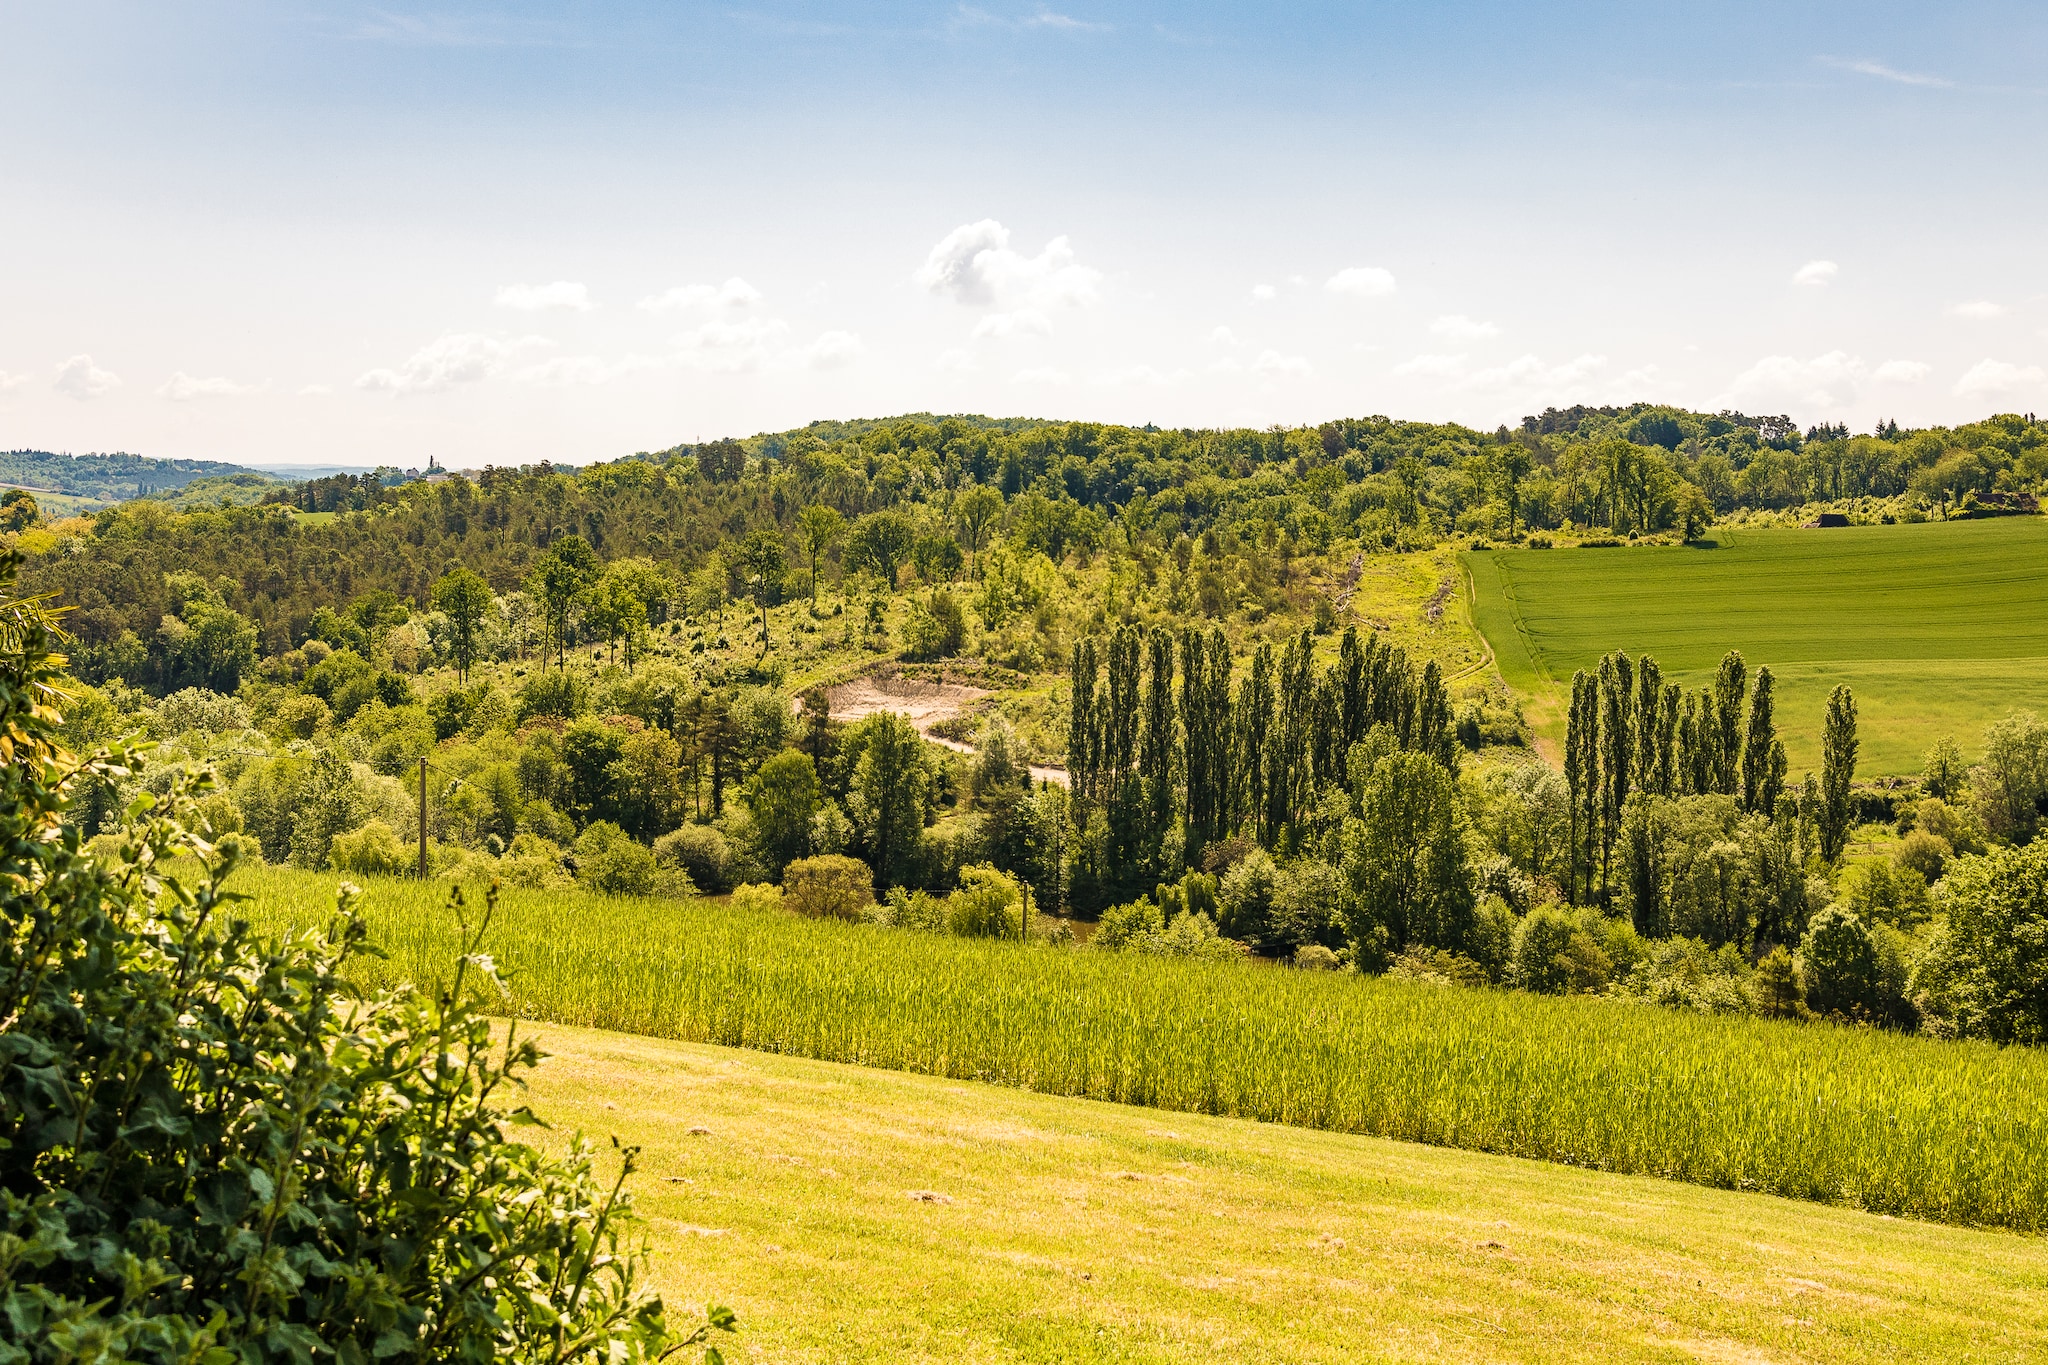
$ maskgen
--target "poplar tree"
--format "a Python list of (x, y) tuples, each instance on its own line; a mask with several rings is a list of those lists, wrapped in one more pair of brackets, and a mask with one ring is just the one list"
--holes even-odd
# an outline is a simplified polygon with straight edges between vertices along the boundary
[(1637, 682), (1631, 726), (1636, 741), (1632, 758), (1632, 788), (1654, 792), (1659, 761), (1658, 738), (1661, 732), (1660, 714), (1662, 703), (1663, 686), (1660, 667), (1654, 659), (1646, 654), (1637, 663)]
[(1264, 822), (1267, 842), (1277, 840), (1283, 828), (1292, 823), (1302, 803), (1303, 790), (1307, 783), (1308, 732), (1313, 710), (1312, 633), (1306, 627), (1284, 647), (1280, 661), (1276, 709), (1277, 723), (1266, 744), (1269, 758), (1265, 792), (1266, 810)]
[(1774, 717), (1773, 677), (1767, 665), (1757, 671), (1747, 727), (1741, 749), (1740, 800), (1744, 810), (1771, 815), (1771, 807), (1762, 803), (1770, 790), (1773, 768), (1772, 747), (1776, 740)]
[(1713, 791), (1735, 796), (1741, 791), (1739, 761), (1742, 750), (1742, 707), (1747, 688), (1746, 666), (1739, 651), (1730, 650), (1720, 663), (1714, 685), (1713, 757), (1715, 762)]
[(1216, 769), (1212, 764), (1214, 733), (1205, 637), (1197, 627), (1184, 628), (1180, 653), (1183, 744), (1183, 772), (1186, 789), (1186, 814), (1194, 839), (1205, 843), (1216, 837)]
[(1139, 764), (1147, 819), (1146, 837), (1155, 857), (1158, 844), (1172, 826), (1176, 812), (1175, 774), (1178, 728), (1173, 690), (1174, 644), (1172, 635), (1166, 627), (1157, 627), (1150, 632), (1147, 674)]
[(1665, 684), (1657, 720), (1657, 758), (1654, 787), (1658, 794), (1668, 798), (1676, 795), (1679, 782), (1677, 736), (1683, 690), (1677, 683)]
[(1600, 679), (1600, 749), (1602, 778), (1600, 806), (1601, 886), (1603, 893), (1611, 886), (1611, 854), (1630, 787), (1632, 736), (1630, 731), (1632, 668), (1627, 655), (1619, 650), (1602, 660)]
[(1341, 639), (1335, 673), (1339, 696), (1340, 752), (1348, 754), (1350, 746), (1362, 738), (1371, 721), (1367, 652), (1361, 645), (1356, 625), (1347, 626)]
[(1212, 629), (1207, 650), (1208, 680), (1204, 694), (1210, 712), (1207, 727), (1211, 793), (1210, 824), (1204, 838), (1221, 839), (1236, 827), (1237, 796), (1236, 771), (1232, 760), (1233, 664), (1226, 638), (1220, 627)]
[(1856, 766), (1859, 743), (1857, 735), (1857, 708), (1850, 688), (1845, 684), (1835, 686), (1828, 699), (1823, 736), (1823, 766), (1818, 814), (1820, 854), (1830, 864), (1842, 855), (1851, 825), (1850, 791)]
[(1443, 682), (1439, 664), (1432, 659), (1425, 667), (1417, 692), (1416, 707), (1417, 715), (1415, 749), (1428, 754), (1455, 774), (1458, 766), (1458, 751), (1454, 728), (1454, 715), (1447, 689)]
[(1071, 794), (1078, 800), (1091, 801), (1099, 798), (1099, 730), (1095, 716), (1095, 699), (1099, 670), (1096, 641), (1090, 635), (1075, 644), (1069, 670), (1070, 692), (1070, 717), (1067, 762)]
[[(1236, 732), (1235, 775), (1238, 809), (1243, 824), (1257, 828), (1267, 811), (1267, 750), (1273, 710), (1273, 658), (1270, 643), (1262, 643), (1254, 654), (1248, 675), (1233, 711)], [(1259, 828), (1260, 838), (1270, 837), (1267, 831)]]
[(1597, 718), (1594, 680), (1581, 669), (1573, 677), (1564, 756), (1564, 773), (1569, 795), (1569, 820), (1566, 898), (1580, 904), (1582, 880), (1590, 882), (1590, 859), (1588, 855), (1598, 777), (1596, 740)]

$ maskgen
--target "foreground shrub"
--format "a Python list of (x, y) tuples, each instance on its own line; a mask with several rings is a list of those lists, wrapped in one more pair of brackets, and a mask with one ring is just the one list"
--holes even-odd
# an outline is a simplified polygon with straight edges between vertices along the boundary
[(660, 878), (655, 854), (609, 821), (598, 821), (591, 824), (577, 840), (575, 848), (576, 876), (578, 882), (600, 893), (612, 895), (651, 895), (659, 889)]
[[(601, 1183), (588, 1143), (552, 1158), (504, 1135), (531, 1116), (498, 1105), (539, 1054), (510, 1032), (500, 1049), (471, 997), (501, 989), (477, 947), (489, 919), (463, 932), (463, 955), (441, 990), (360, 995), (345, 980), (366, 934), (347, 887), (330, 929), (280, 944), (254, 936), (223, 887), (233, 862), (175, 818), (212, 779), (198, 776), (157, 816), (152, 798), (137, 801), (116, 855), (96, 862), (60, 822), (60, 785), (77, 763), (55, 746), (48, 634), (0, 614), (0, 736), (14, 760), (0, 767), (0, 921), (0, 1259), (0, 1357), (12, 1362), (453, 1361), (649, 1362), (681, 1342), (639, 1284), (643, 1256), (621, 1240), (631, 1212), (619, 1178)], [(90, 765), (91, 777), (129, 777), (133, 759), (116, 751)], [(174, 859), (199, 860), (196, 884), (167, 873)]]
[(860, 919), (863, 908), (874, 904), (873, 875), (865, 862), (843, 855), (821, 855), (791, 862), (784, 870), (783, 900), (786, 907), (808, 917)]
[(654, 857), (661, 866), (685, 871), (694, 886), (708, 894), (728, 892), (736, 883), (735, 869), (737, 860), (730, 843), (721, 831), (711, 826), (685, 825), (656, 839), (653, 846)]
[(1909, 987), (1934, 1032), (2038, 1045), (2048, 1041), (2048, 841), (2039, 841), (2023, 849), (2001, 848), (1984, 855), (1957, 859), (1944, 878), (1939, 906), (1946, 911), (1946, 924), (1935, 936)]
[(1028, 922), (1028, 908), (1021, 888), (1015, 879), (987, 864), (964, 867), (960, 874), (960, 886), (946, 898), (946, 921), (950, 932), (963, 937), (1022, 938), (1024, 925)]

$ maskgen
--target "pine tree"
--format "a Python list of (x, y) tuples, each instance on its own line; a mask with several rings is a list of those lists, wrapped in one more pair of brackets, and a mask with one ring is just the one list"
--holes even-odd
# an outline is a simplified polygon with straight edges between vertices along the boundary
[(1821, 857), (1830, 864), (1840, 859), (1851, 825), (1850, 792), (1856, 766), (1859, 743), (1857, 735), (1857, 710), (1851, 689), (1845, 683), (1834, 688), (1828, 700), (1824, 730), (1820, 809), (1817, 813)]
[(1746, 667), (1741, 653), (1731, 650), (1724, 657), (1719, 666), (1714, 686), (1714, 727), (1713, 742), (1715, 769), (1713, 791), (1734, 796), (1741, 791), (1739, 761), (1742, 750), (1742, 707), (1747, 688)]
[(1740, 799), (1743, 810), (1769, 815), (1772, 807), (1763, 804), (1772, 776), (1772, 747), (1776, 740), (1774, 717), (1774, 680), (1768, 667), (1761, 667), (1757, 671), (1747, 727), (1741, 747)]

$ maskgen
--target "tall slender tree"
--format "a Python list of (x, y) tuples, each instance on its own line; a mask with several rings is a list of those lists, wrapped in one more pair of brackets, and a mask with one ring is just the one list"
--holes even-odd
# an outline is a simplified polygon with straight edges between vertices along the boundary
[(1663, 687), (1660, 667), (1654, 658), (1646, 654), (1637, 662), (1636, 691), (1631, 727), (1636, 741), (1632, 758), (1632, 787), (1638, 790), (1655, 791), (1657, 787), (1656, 775), (1659, 764), (1658, 738), (1661, 728), (1660, 718)]
[(1630, 731), (1632, 668), (1626, 653), (1617, 650), (1602, 660), (1599, 682), (1599, 722), (1601, 761), (1600, 836), (1600, 883), (1603, 896), (1611, 886), (1611, 857), (1630, 787), (1632, 736)]
[(1591, 846), (1598, 798), (1599, 774), (1597, 740), (1598, 720), (1596, 680), (1581, 669), (1574, 674), (1564, 757), (1564, 770), (1569, 800), (1569, 819), (1567, 877), (1567, 899), (1580, 904), (1590, 893)]
[(1177, 797), (1175, 779), (1179, 746), (1179, 728), (1173, 688), (1175, 642), (1168, 628), (1161, 626), (1151, 630), (1148, 643), (1148, 662), (1139, 766), (1144, 789), (1148, 850), (1152, 857), (1177, 817)]
[(1070, 714), (1067, 762), (1071, 794), (1078, 800), (1092, 802), (1099, 799), (1099, 728), (1095, 715), (1099, 668), (1096, 640), (1088, 635), (1075, 644), (1069, 670)]
[(1835, 686), (1828, 700), (1823, 737), (1823, 762), (1818, 819), (1820, 854), (1831, 864), (1842, 855), (1851, 824), (1850, 794), (1858, 756), (1857, 710), (1851, 689), (1845, 684)]
[(1236, 722), (1235, 761), (1241, 816), (1245, 825), (1257, 827), (1262, 838), (1270, 838), (1270, 831), (1262, 827), (1267, 814), (1267, 750), (1274, 709), (1273, 655), (1270, 643), (1261, 643), (1255, 653), (1233, 714)]
[(1766, 799), (1775, 795), (1771, 788), (1773, 766), (1772, 748), (1776, 741), (1774, 717), (1774, 681), (1768, 666), (1757, 669), (1748, 722), (1741, 747), (1740, 796), (1742, 809), (1770, 816), (1772, 807)]
[(1714, 791), (1735, 796), (1740, 793), (1740, 759), (1742, 751), (1742, 708), (1747, 689), (1746, 669), (1742, 654), (1731, 649), (1721, 660), (1714, 684), (1714, 722), (1711, 735), (1714, 761)]

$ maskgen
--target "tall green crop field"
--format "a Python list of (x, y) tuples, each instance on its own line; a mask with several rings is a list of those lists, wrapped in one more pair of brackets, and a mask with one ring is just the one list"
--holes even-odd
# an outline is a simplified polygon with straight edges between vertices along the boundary
[(1695, 688), (1708, 680), (1724, 651), (1739, 648), (1752, 668), (1767, 663), (1778, 681), (1778, 724), (1795, 774), (1817, 766), (1825, 696), (1839, 682), (1855, 690), (1861, 716), (1862, 773), (1914, 773), (1925, 750), (1939, 737), (1952, 734), (1971, 753), (1985, 725), (2017, 707), (2048, 711), (2048, 518), (2018, 517), (1995, 520), (1829, 529), (1720, 529), (1710, 544), (1633, 549), (1499, 550), (1469, 554), (1476, 623), (1491, 643), (1507, 683), (1536, 697), (1539, 728), (1559, 739), (1571, 675), (1614, 648), (1654, 655), (1668, 679)]
[[(1934, 1220), (2048, 1228), (2048, 1053), (1692, 1014), (1620, 1002), (1549, 998), (1329, 974), (939, 937), (690, 902), (605, 899), (581, 893), (508, 891), (484, 947), (512, 977), (503, 1012), (523, 1017), (1022, 1087), (1041, 1092), (1367, 1134), (1779, 1194)], [(365, 963), (364, 984), (435, 980), (453, 964), (458, 934), (441, 887), (373, 879), (364, 912), (388, 959)], [(237, 874), (258, 926), (279, 931), (320, 922), (333, 910), (334, 876), (265, 868)]]

